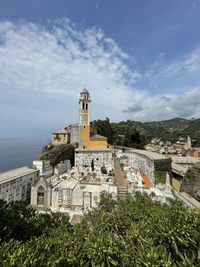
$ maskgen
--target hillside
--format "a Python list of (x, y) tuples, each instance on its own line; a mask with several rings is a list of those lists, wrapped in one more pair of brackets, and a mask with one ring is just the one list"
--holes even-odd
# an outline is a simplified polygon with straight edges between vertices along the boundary
[(168, 140), (174, 142), (181, 137), (186, 138), (189, 134), (193, 141), (194, 146), (200, 146), (200, 119), (193, 119), (189, 120), (182, 118), (174, 118), (169, 120), (146, 122), (143, 123), (141, 122), (129, 120), (125, 121), (122, 121), (118, 123), (110, 122), (108, 118), (105, 120), (96, 120), (92, 122), (93, 131), (108, 137), (108, 141), (112, 144), (129, 146), (138, 148), (142, 148), (146, 144), (153, 138), (157, 137), (162, 139), (164, 141)]

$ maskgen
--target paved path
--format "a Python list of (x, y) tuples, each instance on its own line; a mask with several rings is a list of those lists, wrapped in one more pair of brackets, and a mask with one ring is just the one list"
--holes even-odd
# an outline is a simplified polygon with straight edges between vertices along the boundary
[(126, 188), (126, 180), (122, 171), (121, 168), (119, 159), (114, 158), (114, 171), (117, 184), (118, 189), (119, 187), (122, 188)]

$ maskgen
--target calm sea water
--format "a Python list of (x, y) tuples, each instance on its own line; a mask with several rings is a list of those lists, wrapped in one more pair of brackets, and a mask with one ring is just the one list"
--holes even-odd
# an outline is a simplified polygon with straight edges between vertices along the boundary
[(0, 172), (23, 166), (30, 166), (32, 165), (32, 161), (38, 156), (42, 149), (44, 145), (48, 143), (49, 140), (31, 139), (0, 139)]

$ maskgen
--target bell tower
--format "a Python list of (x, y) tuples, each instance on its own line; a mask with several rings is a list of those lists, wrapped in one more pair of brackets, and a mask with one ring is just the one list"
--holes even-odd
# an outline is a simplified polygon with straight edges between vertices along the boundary
[(84, 149), (85, 148), (86, 148), (89, 143), (90, 139), (90, 127), (89, 108), (89, 104), (91, 101), (89, 93), (85, 88), (81, 93), (80, 95), (79, 102), (79, 146)]

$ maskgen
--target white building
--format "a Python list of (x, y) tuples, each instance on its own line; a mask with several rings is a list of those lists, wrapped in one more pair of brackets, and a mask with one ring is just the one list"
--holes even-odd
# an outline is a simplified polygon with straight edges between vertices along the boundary
[(0, 199), (2, 199), (9, 202), (12, 201), (25, 201), (29, 199), (30, 195), (31, 186), (37, 181), (38, 177), (38, 170), (33, 169), (28, 167), (23, 167), (15, 169), (14, 169), (0, 174)]
[(35, 167), (38, 171), (39, 169), (39, 174), (41, 177), (41, 175), (47, 178), (51, 176), (53, 173), (53, 169), (51, 165), (50, 164), (50, 160), (37, 160), (33, 161), (33, 167)]
[(117, 187), (113, 178), (113, 172), (114, 164), (112, 156), (112, 152), (107, 142), (107, 138), (97, 134), (90, 136), (90, 105), (91, 99), (88, 91), (85, 88), (81, 93), (79, 100), (79, 124), (70, 126), (71, 143), (78, 143), (78, 147), (75, 151), (75, 165), (70, 171), (68, 167), (65, 170), (65, 163), (59, 163), (54, 172), (54, 176), (47, 178), (45, 167), (46, 165), (36, 162), (35, 165), (40, 170), (40, 174), (43, 175), (31, 189), (31, 205), (39, 209), (46, 210), (50, 209), (62, 211), (70, 213), (76, 209), (81, 209), (78, 211), (86, 210), (97, 206), (100, 200), (101, 192), (111, 193), (113, 196), (117, 196)]
[(153, 186), (155, 185), (155, 181), (154, 170), (155, 170), (154, 165), (154, 161), (158, 160), (167, 159), (169, 158), (161, 154), (144, 150), (134, 149), (127, 149), (123, 154), (126, 159), (127, 157), (127, 164), (130, 164), (130, 166), (137, 166), (140, 170), (141, 174), (146, 176), (150, 179)]
[(114, 166), (111, 149), (92, 149), (94, 150), (81, 149), (77, 148), (75, 151), (75, 166), (87, 167), (91, 167), (92, 162), (93, 160), (94, 165), (94, 169), (97, 171), (101, 169), (104, 165), (107, 171), (108, 172), (112, 170)]
[(32, 186), (31, 193), (31, 205), (36, 208), (41, 210), (45, 210), (50, 209), (54, 211), (59, 211), (69, 212), (74, 209), (78, 208), (82, 210), (93, 208), (98, 206), (100, 199), (101, 192), (106, 192), (112, 194), (113, 198), (117, 196), (117, 186), (113, 182), (112, 177), (108, 178), (109, 177), (100, 173), (102, 172), (90, 172), (86, 171), (86, 168), (79, 169), (74, 167), (64, 175), (59, 177), (55, 175), (47, 179), (41, 176), (34, 186)]
[(63, 161), (58, 164), (57, 165), (54, 169), (54, 174), (57, 175), (61, 175), (65, 173), (69, 170), (71, 169), (71, 165), (70, 160), (65, 160)]

